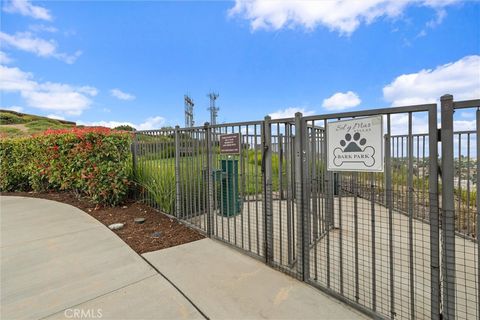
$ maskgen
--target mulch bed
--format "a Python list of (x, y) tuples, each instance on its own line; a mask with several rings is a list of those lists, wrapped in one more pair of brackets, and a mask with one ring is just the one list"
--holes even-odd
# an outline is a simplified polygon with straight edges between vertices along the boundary
[[(114, 223), (126, 223), (122, 229), (111, 231), (115, 233), (135, 251), (140, 254), (183, 244), (204, 238), (204, 236), (195, 230), (188, 227), (160, 212), (142, 203), (132, 201), (128, 201), (121, 206), (113, 207), (103, 207), (97, 206), (87, 199), (79, 197), (73, 193), (67, 192), (42, 193), (20, 192), (2, 192), (1, 195), (10, 196), (18, 196), (38, 198), (52, 200), (72, 205), (84, 211), (102, 223), (107, 226)], [(138, 217), (147, 218), (144, 223), (138, 224), (133, 221)], [(160, 237), (156, 238), (151, 235), (155, 232), (160, 232)]]

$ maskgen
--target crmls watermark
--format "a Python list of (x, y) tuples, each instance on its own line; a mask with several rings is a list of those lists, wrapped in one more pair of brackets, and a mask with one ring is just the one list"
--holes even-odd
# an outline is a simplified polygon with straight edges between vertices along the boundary
[(103, 314), (102, 313), (102, 309), (80, 309), (74, 308), (72, 309), (66, 309), (64, 312), (65, 317), (71, 319), (98, 319), (102, 318)]

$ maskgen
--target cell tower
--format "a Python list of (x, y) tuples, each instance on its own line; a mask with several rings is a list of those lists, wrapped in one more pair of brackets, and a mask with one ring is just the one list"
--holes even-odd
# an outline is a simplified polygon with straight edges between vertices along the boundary
[(207, 110), (211, 111), (210, 112), (210, 123), (211, 125), (215, 125), (217, 122), (217, 118), (219, 109), (215, 104), (216, 99), (220, 96), (218, 95), (220, 94), (212, 92), (207, 95), (209, 97), (210, 101), (210, 106)]
[(184, 95), (185, 115), (185, 127), (193, 127), (194, 125), (194, 112), (193, 114), (194, 103), (192, 99), (187, 95)]

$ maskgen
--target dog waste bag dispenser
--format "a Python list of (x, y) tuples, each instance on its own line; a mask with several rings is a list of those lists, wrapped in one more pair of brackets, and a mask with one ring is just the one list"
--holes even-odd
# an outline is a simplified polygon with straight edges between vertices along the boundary
[(220, 160), (221, 174), (221, 182), (219, 201), (219, 206), (221, 210), (221, 214), (224, 216), (233, 216), (239, 214), (241, 211), (241, 201), (239, 191), (239, 165), (238, 156), (240, 153), (240, 134), (226, 134), (220, 136), (220, 153), (227, 156)]

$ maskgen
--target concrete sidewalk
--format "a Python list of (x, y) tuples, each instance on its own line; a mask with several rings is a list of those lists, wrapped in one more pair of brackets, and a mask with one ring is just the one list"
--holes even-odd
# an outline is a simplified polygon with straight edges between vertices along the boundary
[(19, 197), (2, 197), (0, 199), (0, 260), (1, 276), (0, 319), (204, 319), (200, 311), (211, 319), (363, 319), (365, 316), (311, 287), (215, 241), (207, 239), (143, 255), (161, 272), (162, 276), (105, 226), (84, 212), (69, 205), (47, 200)]
[(209, 239), (205, 239), (171, 248), (144, 254), (143, 256), (195, 303), (202, 312), (212, 319), (368, 319), (364, 315), (346, 305), (307, 285), (267, 266), (263, 263), (234, 250), (216, 241)]
[(112, 232), (99, 222), (82, 211), (69, 205), (47, 200), (18, 197), (2, 197), (0, 199), (0, 258), (1, 278), (0, 319), (80, 318), (125, 319), (144, 319), (203, 318), (187, 299)]

